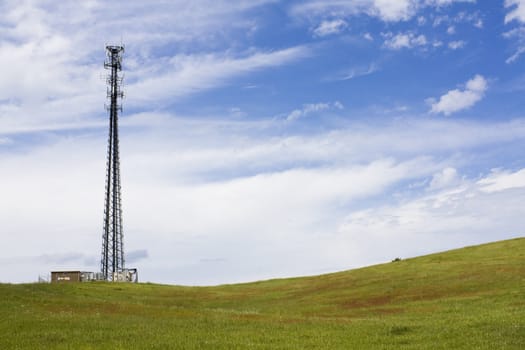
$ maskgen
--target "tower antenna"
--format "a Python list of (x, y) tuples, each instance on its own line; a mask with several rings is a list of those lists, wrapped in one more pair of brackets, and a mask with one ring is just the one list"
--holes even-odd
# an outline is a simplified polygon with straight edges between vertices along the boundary
[(102, 244), (101, 271), (105, 280), (116, 281), (118, 274), (122, 272), (125, 267), (123, 239), (122, 214), (121, 203), (121, 184), (119, 150), (118, 119), (118, 113), (122, 111), (121, 101), (124, 95), (121, 89), (123, 77), (121, 73), (122, 67), (122, 55), (124, 51), (123, 45), (119, 46), (112, 46), (108, 45), (106, 48), (106, 59), (103, 67), (111, 71), (107, 77), (107, 97), (110, 103), (106, 108), (109, 112), (109, 130), (106, 179), (105, 186), (105, 200), (103, 234)]

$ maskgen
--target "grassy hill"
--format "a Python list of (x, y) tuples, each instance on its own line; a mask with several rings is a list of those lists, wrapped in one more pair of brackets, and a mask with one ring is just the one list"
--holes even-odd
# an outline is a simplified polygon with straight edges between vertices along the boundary
[(115, 284), (105, 283), (0, 285), (0, 349), (291, 349), (525, 349), (525, 238), (477, 246), (344, 272), (312, 277), (273, 280), (246, 284), (211, 287), (186, 287), (145, 284)]

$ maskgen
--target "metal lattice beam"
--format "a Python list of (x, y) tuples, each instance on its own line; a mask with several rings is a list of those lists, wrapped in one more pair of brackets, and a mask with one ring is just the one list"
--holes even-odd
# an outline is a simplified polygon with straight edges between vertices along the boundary
[(115, 272), (122, 272), (125, 263), (124, 258), (123, 235), (121, 200), (121, 189), (118, 128), (118, 113), (122, 111), (122, 107), (119, 103), (123, 97), (123, 93), (121, 90), (122, 77), (121, 73), (122, 67), (122, 55), (124, 51), (123, 46), (106, 46), (106, 60), (103, 67), (111, 71), (107, 78), (107, 97), (110, 103), (107, 107), (110, 117), (105, 194), (104, 227), (102, 245), (101, 271), (105, 279), (113, 281)]

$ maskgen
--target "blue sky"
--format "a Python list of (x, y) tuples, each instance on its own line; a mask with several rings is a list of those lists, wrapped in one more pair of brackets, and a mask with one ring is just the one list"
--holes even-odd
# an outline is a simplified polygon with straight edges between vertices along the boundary
[(121, 155), (125, 245), (128, 266), (138, 268), (142, 280), (165, 283), (206, 285), (331, 272), (483, 242), (524, 236), (525, 157), (522, 152), (525, 145), (525, 0), (429, 0), (191, 1), (87, 1), (6, 0), (0, 4), (0, 202), (0, 282), (32, 281), (54, 269), (99, 270), (108, 118), (105, 110), (104, 45), (124, 43), (124, 112), (121, 117)]

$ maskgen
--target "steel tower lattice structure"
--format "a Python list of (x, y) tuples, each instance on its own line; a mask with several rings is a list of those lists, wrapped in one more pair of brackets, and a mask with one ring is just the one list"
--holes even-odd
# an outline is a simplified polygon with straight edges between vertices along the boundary
[(121, 204), (121, 184), (119, 150), (118, 115), (122, 110), (122, 105), (118, 103), (123, 99), (123, 93), (121, 87), (123, 77), (121, 72), (122, 68), (122, 55), (124, 51), (124, 46), (106, 46), (106, 59), (104, 65), (105, 69), (110, 70), (107, 80), (107, 97), (110, 103), (106, 108), (109, 112), (109, 131), (106, 180), (105, 187), (105, 204), (102, 246), (101, 271), (105, 279), (113, 282), (115, 273), (122, 272), (125, 266), (123, 239), (122, 211)]

